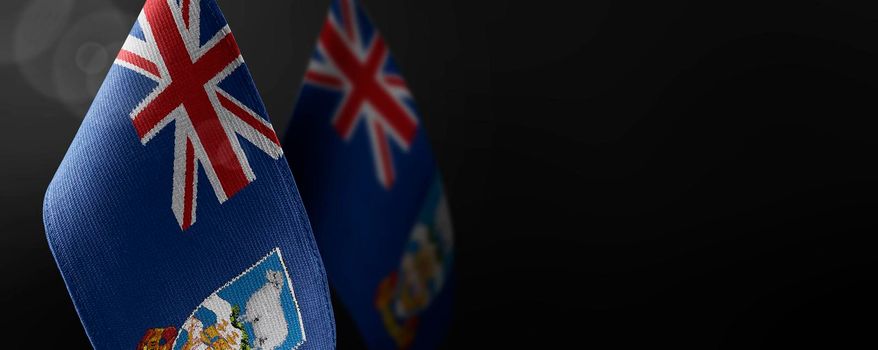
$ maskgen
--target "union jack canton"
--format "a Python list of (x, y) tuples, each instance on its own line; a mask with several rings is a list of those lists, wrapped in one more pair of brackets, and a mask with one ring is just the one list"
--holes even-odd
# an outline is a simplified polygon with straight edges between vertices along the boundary
[(375, 173), (382, 186), (390, 189), (396, 178), (390, 141), (405, 151), (409, 150), (417, 132), (418, 122), (407, 86), (391, 58), (385, 40), (376, 33), (356, 2), (347, 0), (333, 3), (334, 10), (324, 23), (318, 42), (317, 50), (313, 56), (305, 75), (305, 83), (340, 91), (344, 95), (332, 118), (332, 125), (341, 137), (349, 142), (357, 127), (362, 124), (368, 131)]
[[(244, 62), (228, 26), (223, 26), (214, 32), (208, 28), (202, 31), (201, 7), (198, 0), (179, 0), (177, 6), (156, 1), (148, 2), (138, 18), (140, 29), (129, 36), (114, 63), (132, 70), (156, 82), (158, 86), (130, 114), (141, 142), (145, 145), (171, 122), (175, 123), (173, 187), (173, 212), (183, 230), (190, 227), (196, 220), (197, 177), (200, 163), (219, 202), (223, 203), (255, 179), (255, 175), (236, 136), (240, 135), (275, 160), (282, 156), (282, 148), (270, 123), (219, 85), (222, 81), (243, 67)], [(205, 26), (217, 25), (206, 20)]]

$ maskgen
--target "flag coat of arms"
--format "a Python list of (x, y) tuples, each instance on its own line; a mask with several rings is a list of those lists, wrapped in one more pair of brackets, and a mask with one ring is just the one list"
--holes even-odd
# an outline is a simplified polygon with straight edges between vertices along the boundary
[(285, 140), (285, 148), (301, 190), (334, 291), (352, 316), (369, 347), (375, 349), (433, 349), (440, 343), (450, 318), (453, 247), (453, 236), (448, 206), (427, 137), (410, 92), (383, 39), (370, 21), (360, 3), (353, 0), (334, 0), (317, 42)]
[(334, 349), (335, 329), (325, 272), (305, 212), (282, 150), (251, 77), (226, 22), (214, 0), (147, 0), (45, 195), (44, 218), (48, 241), (92, 345), (98, 349)]

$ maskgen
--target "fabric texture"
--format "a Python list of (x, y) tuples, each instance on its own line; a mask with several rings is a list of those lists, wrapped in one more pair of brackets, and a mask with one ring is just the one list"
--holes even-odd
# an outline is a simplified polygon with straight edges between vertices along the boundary
[(47, 191), (44, 203), (44, 219), (48, 242), (92, 345), (98, 349), (335, 349), (335, 329), (325, 272), (296, 185), (260, 98), (228, 26), (214, 0), (147, 0), (145, 5)]

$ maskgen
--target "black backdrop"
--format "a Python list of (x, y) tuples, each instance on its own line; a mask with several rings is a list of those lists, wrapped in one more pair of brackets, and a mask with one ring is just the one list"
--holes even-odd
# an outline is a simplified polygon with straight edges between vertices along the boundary
[[(447, 183), (456, 228), (458, 281), (455, 322), (445, 348), (555, 347), (622, 348), (663, 345), (687, 348), (771, 348), (815, 345), (837, 348), (863, 342), (875, 344), (876, 210), (878, 206), (875, 169), (878, 62), (878, 4), (843, 1), (468, 1), (363, 0), (395, 53), (417, 99)], [(141, 5), (140, 1), (80, 0), (60, 15), (37, 15), (71, 0), (2, 1), (0, 8), (0, 191), (0, 272), (2, 348), (88, 348), (88, 344), (45, 243), (40, 214), (41, 196), (78, 126), (90, 97)], [(325, 13), (326, 0), (260, 1), (220, 0), (278, 130), (284, 130), (310, 50)], [(339, 349), (359, 348), (351, 325), (340, 317)]]

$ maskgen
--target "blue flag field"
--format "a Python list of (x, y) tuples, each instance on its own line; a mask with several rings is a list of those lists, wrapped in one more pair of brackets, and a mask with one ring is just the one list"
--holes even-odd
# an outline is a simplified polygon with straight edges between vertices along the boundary
[(425, 129), (419, 116), (411, 93), (385, 42), (371, 22), (360, 2), (353, 0), (334, 0), (319, 36), (285, 140), (284, 146), (300, 188), (333, 289), (354, 320), (368, 346), (373, 349), (432, 349), (441, 344), (451, 317), (454, 239), (447, 201)]
[(308, 220), (281, 147), (230, 30), (214, 0), (148, 0), (125, 42), (45, 195), (44, 218), (49, 244), (93, 347), (100, 349), (335, 349), (335, 329), (326, 276)]

